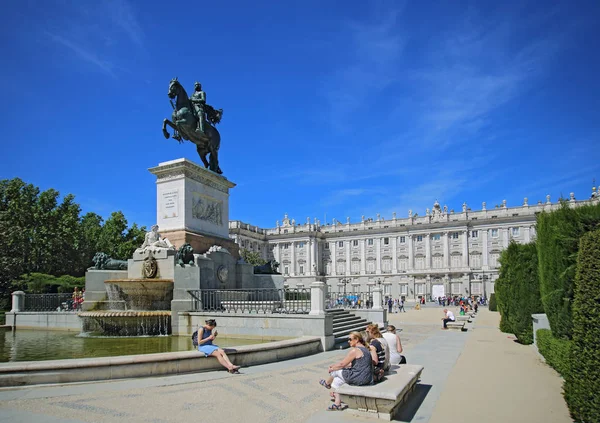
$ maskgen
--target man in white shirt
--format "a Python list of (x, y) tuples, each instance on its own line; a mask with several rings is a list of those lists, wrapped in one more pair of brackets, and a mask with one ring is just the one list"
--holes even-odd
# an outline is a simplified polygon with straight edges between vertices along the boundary
[(443, 329), (448, 329), (447, 327), (447, 323), (449, 322), (453, 322), (455, 321), (455, 317), (453, 313), (447, 309), (442, 310), (444, 311), (445, 316), (446, 317), (442, 318), (443, 324)]

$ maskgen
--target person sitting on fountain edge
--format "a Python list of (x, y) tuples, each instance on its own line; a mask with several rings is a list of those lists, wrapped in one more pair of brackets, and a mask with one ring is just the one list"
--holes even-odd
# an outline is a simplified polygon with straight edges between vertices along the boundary
[(215, 319), (208, 319), (203, 326), (199, 328), (197, 342), (198, 340), (198, 351), (204, 353), (206, 357), (212, 356), (216, 358), (222, 366), (223, 365), (230, 373), (239, 373), (239, 366), (232, 364), (225, 352), (216, 345), (212, 344), (218, 333), (216, 329), (217, 324)]

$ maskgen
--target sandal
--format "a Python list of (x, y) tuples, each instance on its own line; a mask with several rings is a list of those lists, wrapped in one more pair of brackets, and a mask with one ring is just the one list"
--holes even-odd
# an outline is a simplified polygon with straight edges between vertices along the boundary
[(239, 370), (238, 369), (240, 368), (231, 368), (233, 369), (228, 369), (228, 372), (231, 374), (240, 374)]
[(319, 382), (321, 385), (327, 389), (331, 389), (331, 385), (326, 382), (326, 380), (322, 379)]
[(334, 403), (335, 404), (331, 404), (327, 409), (327, 411), (342, 411), (349, 407), (347, 406), (349, 405), (341, 403), (339, 406)]

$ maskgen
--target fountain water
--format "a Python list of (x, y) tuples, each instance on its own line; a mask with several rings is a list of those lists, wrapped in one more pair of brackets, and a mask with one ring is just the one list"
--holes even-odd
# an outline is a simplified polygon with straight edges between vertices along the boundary
[(89, 311), (78, 314), (83, 320), (83, 331), (88, 332), (98, 332), (103, 335), (114, 336), (136, 336), (167, 335), (171, 333), (171, 302), (173, 298), (173, 281), (166, 279), (115, 279), (105, 281), (105, 287), (108, 299), (109, 311)]

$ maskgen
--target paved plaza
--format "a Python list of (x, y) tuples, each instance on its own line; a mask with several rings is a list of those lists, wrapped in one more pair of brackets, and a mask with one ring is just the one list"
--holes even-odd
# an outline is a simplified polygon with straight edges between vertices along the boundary
[[(354, 416), (351, 411), (327, 412), (328, 393), (317, 381), (326, 375), (327, 366), (343, 357), (346, 351), (331, 351), (314, 356), (242, 369), (242, 374), (234, 376), (222, 371), (180, 376), (20, 388), (0, 389), (0, 421), (53, 423), (110, 422), (118, 421), (156, 423), (194, 421), (247, 422), (366, 422), (375, 420)], [(493, 423), (518, 422), (562, 423), (571, 421), (561, 393), (562, 379), (550, 368), (541, 362), (533, 347), (516, 344), (513, 337), (498, 331), (498, 314), (481, 308), (473, 329), (466, 333), (454, 330), (441, 331), (442, 307), (428, 305), (422, 310), (390, 315), (390, 322), (403, 330), (400, 334), (408, 362), (425, 366), (421, 381), (395, 420), (409, 422), (449, 423), (476, 420)]]

